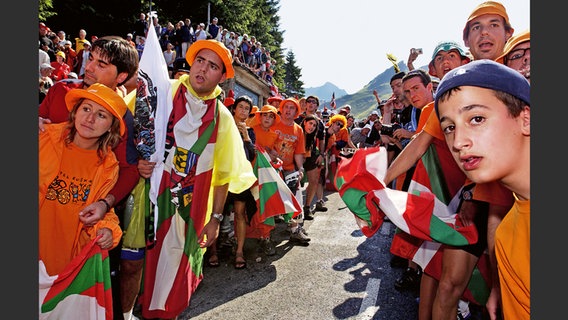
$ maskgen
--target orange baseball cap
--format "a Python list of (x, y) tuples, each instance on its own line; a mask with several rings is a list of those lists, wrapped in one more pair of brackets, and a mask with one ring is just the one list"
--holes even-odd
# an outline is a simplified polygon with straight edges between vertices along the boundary
[(123, 98), (110, 88), (100, 83), (94, 83), (86, 89), (82, 89), (78, 88), (70, 90), (65, 97), (66, 106), (70, 112), (81, 98), (89, 99), (103, 106), (112, 114), (119, 119), (120, 125), (120, 134), (123, 135), (125, 131), (125, 124), (123, 118), (128, 108)]
[(506, 25), (510, 25), (509, 18), (504, 5), (499, 2), (495, 1), (485, 1), (477, 6), (472, 12), (468, 18), (465, 26), (463, 30), (463, 39), (465, 43), (467, 31), (470, 21), (482, 15), (489, 14), (496, 14), (501, 16), (504, 18)]
[(232, 65), (233, 61), (230, 51), (226, 48), (224, 44), (216, 40), (210, 39), (202, 39), (198, 40), (191, 45), (187, 51), (186, 55), (186, 59), (190, 66), (192, 65), (195, 59), (198, 52), (203, 49), (209, 49), (215, 52), (222, 60), (226, 70), (226, 78), (234, 78), (234, 70)]
[(501, 56), (494, 60), (496, 61), (496, 62), (504, 64), (504, 59), (511, 51), (511, 50), (519, 44), (528, 41), (530, 41), (530, 30), (528, 29), (518, 34), (511, 37), (506, 43), (504, 47), (504, 52)]

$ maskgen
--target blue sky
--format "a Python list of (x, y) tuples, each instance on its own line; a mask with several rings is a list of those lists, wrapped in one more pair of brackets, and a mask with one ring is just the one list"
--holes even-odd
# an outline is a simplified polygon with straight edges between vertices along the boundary
[[(340, 1), (336, 0), (280, 0), (280, 29), (285, 31), (284, 36), (283, 48), (292, 50), (296, 56), (297, 66), (302, 69), (302, 79), (305, 87), (318, 87), (329, 81), (351, 94), (359, 90), (376, 76), (393, 65), (386, 57), (387, 52), (393, 54), (398, 60), (406, 62), (411, 48), (423, 48), (423, 52), (413, 64), (417, 67), (428, 64), (431, 58), (432, 51), (438, 42), (444, 40), (454, 40), (463, 45), (462, 32), (466, 19), (476, 6), (483, 1), (477, 0), (435, 0), (427, 1), (417, 0), (395, 1), (361, 0)], [(530, 27), (530, 2), (526, 0), (504, 0), (500, 2), (506, 7), (510, 22), (517, 33)]]

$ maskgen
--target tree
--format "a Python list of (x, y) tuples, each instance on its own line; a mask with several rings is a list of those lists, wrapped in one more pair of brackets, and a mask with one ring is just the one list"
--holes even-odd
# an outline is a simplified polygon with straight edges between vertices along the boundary
[(305, 91), (303, 87), (304, 83), (300, 80), (301, 74), (301, 69), (296, 65), (296, 61), (295, 56), (292, 50), (288, 50), (286, 57), (286, 61), (284, 65), (285, 74), (284, 79), (284, 92), (286, 95), (291, 97), (296, 96), (301, 96), (305, 95)]
[(76, 37), (79, 29), (86, 29), (88, 40), (93, 35), (99, 36), (112, 35), (124, 36), (132, 31), (134, 23), (138, 18), (140, 12), (149, 12), (151, 3), (151, 11), (156, 11), (161, 25), (165, 26), (168, 21), (175, 23), (186, 18), (190, 18), (193, 26), (202, 22), (208, 24), (213, 17), (218, 17), (220, 25), (229, 30), (244, 34), (253, 35), (271, 52), (271, 58), (276, 61), (273, 83), (280, 88), (284, 87), (284, 58), (281, 47), (284, 32), (280, 30), (278, 13), (280, 0), (198, 0), (190, 1), (168, 0), (111, 0), (65, 1), (39, 0), (39, 21), (44, 22), (53, 30), (65, 30), (71, 40)]
[(51, 0), (39, 0), (38, 7), (39, 22), (43, 22), (47, 20), (46, 19), (58, 14), (56, 12), (52, 11), (53, 7), (53, 1)]

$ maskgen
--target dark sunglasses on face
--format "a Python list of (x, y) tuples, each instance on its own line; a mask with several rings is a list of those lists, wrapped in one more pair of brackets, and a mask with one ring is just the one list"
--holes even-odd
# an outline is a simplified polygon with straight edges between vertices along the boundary
[(305, 102), (310, 103), (317, 104), (317, 101), (312, 99), (305, 100), (307, 101)]

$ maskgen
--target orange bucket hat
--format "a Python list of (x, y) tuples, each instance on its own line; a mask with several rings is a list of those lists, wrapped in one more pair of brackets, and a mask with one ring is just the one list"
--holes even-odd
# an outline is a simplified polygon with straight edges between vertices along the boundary
[(274, 124), (280, 122), (280, 116), (278, 113), (278, 111), (274, 106), (270, 105), (263, 105), (261, 109), (256, 112), (255, 117), (256, 118), (255, 123), (260, 123), (260, 119), (262, 114), (267, 113), (273, 113), (275, 116), (275, 120)]
[(66, 105), (68, 110), (71, 111), (80, 99), (89, 99), (101, 105), (112, 114), (119, 119), (120, 125), (120, 134), (123, 135), (126, 129), (123, 117), (128, 107), (122, 97), (118, 95), (115, 91), (104, 85), (99, 83), (94, 83), (86, 89), (82, 89), (78, 88), (70, 90), (66, 95), (65, 98)]
[(468, 26), (469, 28), (469, 22), (474, 19), (482, 15), (489, 14), (495, 14), (499, 15), (503, 17), (506, 25), (510, 25), (509, 18), (504, 5), (496, 1), (485, 1), (477, 6), (472, 12), (468, 18), (465, 26), (463, 30), (463, 39), (465, 43)]
[(511, 51), (511, 50), (519, 44), (528, 41), (530, 41), (530, 30), (528, 29), (518, 34), (511, 37), (506, 43), (504, 47), (504, 51), (502, 55), (495, 60), (496, 62), (504, 64), (504, 59)]
[(282, 113), (282, 109), (285, 103), (286, 104), (288, 102), (293, 102), (296, 107), (296, 115), (293, 117), (296, 118), (300, 115), (301, 109), (299, 103), (296, 99), (292, 98), (288, 98), (283, 100), (282, 100), (279, 105), (279, 109), (280, 113)]
[(234, 78), (234, 70), (232, 65), (233, 61), (230, 51), (226, 48), (224, 44), (216, 40), (210, 39), (202, 39), (197, 41), (192, 44), (187, 51), (186, 55), (186, 59), (190, 66), (192, 65), (195, 59), (198, 52), (203, 49), (209, 49), (215, 52), (222, 60), (226, 70), (226, 74), (227, 78)]

